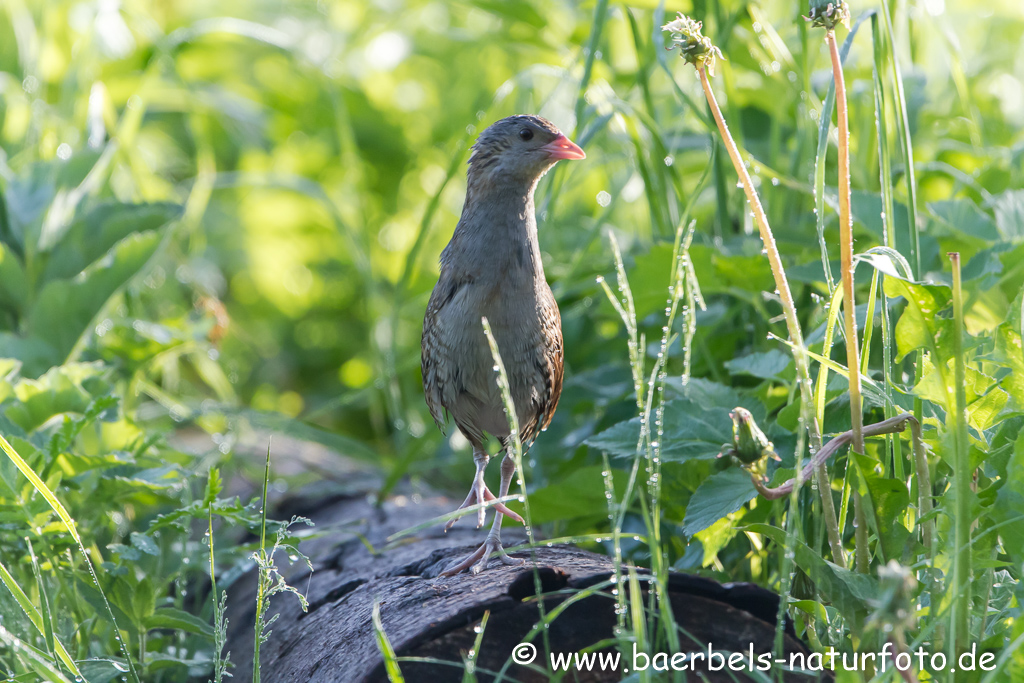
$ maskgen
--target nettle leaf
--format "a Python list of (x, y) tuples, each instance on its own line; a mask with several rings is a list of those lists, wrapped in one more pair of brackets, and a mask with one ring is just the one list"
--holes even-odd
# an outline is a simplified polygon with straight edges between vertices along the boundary
[[(732, 422), (728, 414), (734, 407), (741, 406), (750, 410), (756, 421), (765, 421), (765, 408), (755, 399), (740, 396), (734, 389), (703, 380), (693, 380), (681, 390), (685, 396), (665, 403), (663, 434), (660, 443), (662, 459), (666, 461), (684, 461), (695, 458), (712, 459), (720, 452), (723, 444), (733, 442)], [(640, 435), (640, 418), (634, 418), (617, 424), (585, 441), (586, 444), (616, 457), (634, 457)]]
[(766, 352), (754, 353), (738, 358), (726, 361), (724, 364), (731, 374), (745, 374), (768, 380), (779, 380), (783, 381), (792, 380), (795, 375), (792, 355), (777, 349), (772, 349)]
[(732, 468), (725, 471), (713, 474), (704, 480), (690, 499), (687, 507), (682, 529), (683, 533), (690, 536), (711, 526), (717, 521), (738, 510), (757, 495), (749, 473), (741, 468)]
[(131, 532), (130, 537), (131, 545), (146, 554), (154, 556), (159, 556), (160, 552), (159, 548), (153, 539), (149, 535), (138, 532)]
[(895, 334), (898, 352), (897, 362), (902, 361), (909, 353), (922, 348), (929, 350), (937, 362), (947, 362), (952, 354), (953, 320), (949, 317), (940, 317), (940, 313), (945, 311), (951, 307), (951, 289), (946, 286), (917, 284), (894, 278), (886, 278), (884, 283), (885, 295), (892, 297), (903, 297), (907, 304), (896, 325)]
[(45, 340), (55, 349), (54, 364), (63, 361), (84, 335), (91, 332), (94, 317), (99, 313), (109, 299), (142, 270), (156, 251), (161, 241), (161, 235), (154, 231), (133, 234), (117, 243), (106, 255), (72, 280), (51, 281), (44, 287), (27, 317), (30, 334)]
[[(585, 517), (601, 516), (606, 518), (608, 514), (608, 504), (603, 466), (591, 466), (574, 470), (568, 477), (558, 483), (547, 486), (531, 493), (529, 499), (532, 523), (541, 523)], [(613, 469), (611, 473), (616, 501), (620, 501), (625, 492), (628, 475), (621, 470)], [(508, 506), (521, 512), (523, 505), (512, 502)]]

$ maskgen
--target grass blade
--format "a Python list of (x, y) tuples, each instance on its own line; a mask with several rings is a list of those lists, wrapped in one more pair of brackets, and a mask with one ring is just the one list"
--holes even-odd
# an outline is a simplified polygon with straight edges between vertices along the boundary
[[(4, 564), (0, 560), (0, 579), (8, 589), (25, 614), (41, 634), (44, 634), (44, 628), (43, 619), (38, 610), (21, 588)], [(62, 663), (77, 677), (81, 677), (82, 675), (76, 664), (59, 639), (54, 638), (54, 648)]]
[(0, 434), (0, 447), (16, 467), (25, 475), (36, 490), (47, 502), (60, 519), (71, 537), (77, 544), (98, 591), (103, 600), (110, 623), (115, 630), (122, 654), (126, 661), (133, 679), (138, 683), (140, 679), (128, 649), (120, 635), (120, 631), (112, 610), (100, 583), (89, 555), (85, 548), (79, 535), (74, 521), (54, 494), (3, 436)]
[(405, 681), (398, 663), (396, 654), (384, 630), (380, 615), (380, 603), (376, 600), (373, 605), (372, 622), (378, 648), (384, 660), (385, 670), (390, 683), (404, 683)]

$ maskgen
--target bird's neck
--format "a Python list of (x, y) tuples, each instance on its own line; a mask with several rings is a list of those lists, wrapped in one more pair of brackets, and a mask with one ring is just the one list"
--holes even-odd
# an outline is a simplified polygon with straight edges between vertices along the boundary
[(540, 256), (534, 201), (534, 192), (537, 180), (504, 183), (470, 183), (462, 216), (456, 229), (456, 240), (465, 256), (473, 263), (483, 268), (494, 268), (500, 271), (515, 270), (527, 270), (543, 279), (543, 268)]

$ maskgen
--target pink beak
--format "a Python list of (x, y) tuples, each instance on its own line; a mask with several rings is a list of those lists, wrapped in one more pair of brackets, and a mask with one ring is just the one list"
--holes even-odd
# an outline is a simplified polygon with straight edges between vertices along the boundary
[(550, 159), (557, 160), (565, 159), (568, 160), (574, 160), (585, 159), (586, 155), (582, 149), (571, 141), (564, 134), (560, 134), (554, 140), (545, 145), (540, 148), (548, 153)]

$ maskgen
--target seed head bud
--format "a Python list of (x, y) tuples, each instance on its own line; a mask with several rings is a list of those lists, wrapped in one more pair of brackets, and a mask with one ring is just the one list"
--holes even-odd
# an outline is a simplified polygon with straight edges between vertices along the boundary
[(805, 19), (812, 22), (812, 26), (833, 30), (841, 22), (848, 30), (850, 26), (850, 12), (846, 0), (810, 0), (809, 14)]
[(671, 32), (671, 43), (666, 49), (680, 48), (680, 57), (699, 68), (704, 66), (708, 73), (713, 76), (716, 59), (724, 57), (720, 50), (706, 37), (701, 34), (702, 22), (694, 20), (678, 12), (676, 19), (664, 25), (662, 29)]

